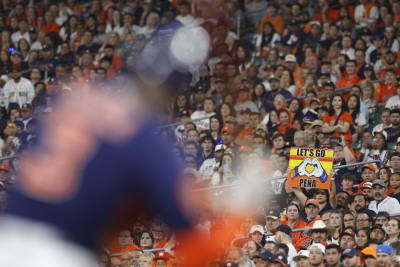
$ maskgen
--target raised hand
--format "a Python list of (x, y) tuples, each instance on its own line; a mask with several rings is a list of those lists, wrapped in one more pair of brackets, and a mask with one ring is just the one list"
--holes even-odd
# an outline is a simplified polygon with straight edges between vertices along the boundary
[(305, 176), (310, 177), (311, 175), (306, 171), (306, 167), (308, 164), (312, 164), (312, 162), (310, 158), (306, 158), (299, 166), (295, 167), (295, 175), (298, 176)]

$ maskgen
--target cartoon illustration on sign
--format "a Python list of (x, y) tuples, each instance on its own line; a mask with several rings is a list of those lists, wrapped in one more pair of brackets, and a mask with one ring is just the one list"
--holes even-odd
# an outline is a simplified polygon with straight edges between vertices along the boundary
[(309, 159), (311, 158), (306, 158), (299, 166), (295, 167), (295, 175), (297, 176), (301, 176), (314, 177), (320, 179), (321, 183), (325, 183), (328, 177), (328, 176), (321, 164), (317, 158)]
[(303, 188), (311, 188), (330, 189), (331, 181), (329, 174), (331, 173), (333, 162), (333, 149), (312, 148), (292, 147), (290, 153), (288, 179), (286, 185), (290, 187)]

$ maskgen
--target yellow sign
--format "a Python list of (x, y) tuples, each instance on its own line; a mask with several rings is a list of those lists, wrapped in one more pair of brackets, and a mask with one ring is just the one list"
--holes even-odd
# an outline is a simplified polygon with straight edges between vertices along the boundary
[(311, 188), (330, 189), (331, 183), (331, 179), (330, 175), (332, 168), (334, 151), (331, 149), (307, 148), (297, 147), (292, 147), (290, 151), (289, 171), (287, 183), (288, 187), (305, 188)]

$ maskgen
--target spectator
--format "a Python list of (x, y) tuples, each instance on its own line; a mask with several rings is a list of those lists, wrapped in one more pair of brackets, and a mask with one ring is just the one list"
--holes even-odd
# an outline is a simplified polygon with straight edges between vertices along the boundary
[(10, 80), (5, 84), (3, 89), (4, 91), (4, 97), (2, 105), (8, 107), (10, 103), (18, 103), (19, 107), (26, 103), (31, 103), (34, 97), (34, 89), (32, 83), (27, 79), (23, 77), (21, 72), (22, 70), (20, 65), (14, 65), (10, 74)]
[(353, 267), (358, 266), (359, 258), (358, 254), (356, 250), (357, 249), (351, 248), (353, 249), (347, 249), (343, 251), (341, 259), (342, 262), (344, 267)]
[(325, 257), (325, 253), (326, 249), (324, 245), (317, 243), (308, 247), (309, 255), (309, 261), (311, 265), (311, 266), (320, 267), (324, 266)]
[(388, 237), (388, 239), (383, 243), (386, 244), (390, 244), (399, 240), (400, 228), (400, 222), (396, 219), (390, 219), (386, 225), (385, 224), (386, 233)]
[(325, 266), (332, 267), (338, 267), (340, 263), (341, 257), (341, 251), (340, 247), (336, 244), (329, 244), (326, 248), (326, 253), (325, 257), (327, 265)]
[(378, 266), (387, 266), (391, 264), (391, 257), (393, 254), (393, 248), (389, 245), (379, 245), (376, 250), (377, 256)]
[(390, 214), (399, 214), (400, 212), (400, 205), (397, 199), (387, 196), (386, 197), (387, 188), (385, 184), (382, 180), (375, 180), (373, 183), (373, 192), (374, 200), (369, 203), (368, 209), (369, 209), (376, 212), (377, 213), (382, 211), (386, 211)]

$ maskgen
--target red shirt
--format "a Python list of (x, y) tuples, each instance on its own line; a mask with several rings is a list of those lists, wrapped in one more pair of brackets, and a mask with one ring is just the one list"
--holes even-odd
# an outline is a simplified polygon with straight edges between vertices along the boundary
[[(346, 122), (350, 124), (350, 125), (353, 123), (352, 118), (349, 112), (343, 112), (339, 119), (337, 124), (342, 125)], [(346, 142), (350, 143), (351, 141), (351, 133), (350, 126), (347, 132), (347, 133), (332, 132), (332, 137), (337, 137), (344, 136)], [(327, 123), (328, 124), (331, 126), (333, 126), (338, 116), (337, 114), (331, 115), (327, 114), (323, 119), (323, 123)]]

